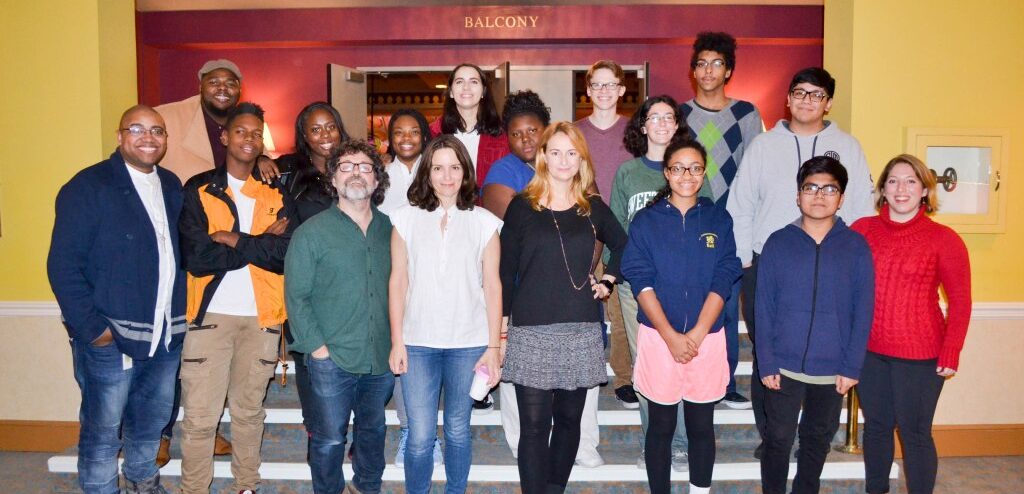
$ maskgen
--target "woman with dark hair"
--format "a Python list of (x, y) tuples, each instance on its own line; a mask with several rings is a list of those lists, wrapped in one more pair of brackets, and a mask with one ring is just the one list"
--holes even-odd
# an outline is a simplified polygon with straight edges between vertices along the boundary
[(706, 153), (702, 145), (682, 135), (671, 142), (665, 152), (663, 175), (667, 182), (647, 207), (637, 213), (630, 226), (629, 239), (622, 261), (622, 274), (629, 282), (639, 306), (638, 352), (634, 374), (634, 386), (647, 400), (649, 421), (645, 441), (646, 467), (651, 493), (668, 493), (670, 489), (672, 455), (671, 446), (680, 410), (687, 424), (686, 431), (689, 438), (689, 493), (709, 492), (716, 452), (713, 418), (715, 403), (725, 396), (729, 375), (722, 311), (732, 285), (740, 277), (741, 267), (735, 252), (731, 218), (724, 208), (698, 194), (704, 182)]
[(327, 187), (326, 173), (327, 161), (334, 149), (349, 137), (345, 131), (340, 115), (334, 107), (323, 101), (311, 103), (302, 109), (296, 119), (295, 128), (295, 152), (278, 157), (276, 162), (281, 174), (281, 181), (285, 186), (285, 193), (289, 195), (295, 204), (297, 217), (291, 219), (297, 226), (310, 217), (324, 210), (334, 202)]
[[(627, 125), (624, 137), (624, 147), (636, 157), (621, 164), (615, 175), (610, 196), (610, 207), (623, 228), (627, 233), (634, 215), (645, 207), (666, 184), (663, 162), (666, 149), (679, 129), (681, 116), (676, 101), (667, 95), (648, 98), (634, 114)], [(631, 293), (630, 283), (624, 282), (618, 295), (629, 347), (635, 364), (637, 355), (638, 313), (637, 301)], [(673, 467), (680, 472), (686, 468), (687, 449), (684, 422), (681, 416), (677, 426), (677, 437), (673, 445)], [(641, 423), (643, 432), (647, 429), (647, 407), (641, 399)], [(638, 467), (644, 468), (644, 453), (638, 458)], [(641, 448), (645, 441), (641, 435)]]
[[(619, 274), (619, 261), (627, 236), (598, 194), (590, 193), (594, 177), (591, 159), (583, 135), (569, 122), (551, 124), (541, 137), (535, 174), (522, 193), (509, 202), (501, 235), (501, 275), (507, 331), (502, 334), (502, 343), (508, 342), (502, 379), (515, 384), (521, 427), (517, 458), (523, 494), (562, 492), (567, 484), (579, 446), (581, 422), (588, 389), (607, 382), (603, 337), (604, 324), (600, 301), (606, 299)], [(593, 273), (599, 260), (599, 241), (610, 249), (610, 260), (600, 281)]]
[[(296, 228), (306, 220), (335, 203), (327, 176), (327, 162), (331, 155), (348, 136), (344, 129), (340, 115), (334, 107), (325, 102), (314, 102), (303, 108), (297, 116), (295, 126), (295, 152), (275, 159), (279, 171), (284, 194), (289, 196), (294, 206), (295, 216), (289, 220), (294, 222)], [(309, 374), (302, 354), (289, 350), (295, 369), (295, 380), (303, 415), (303, 423), (308, 431), (311, 424), (310, 389)], [(289, 345), (294, 342), (287, 320), (285, 326), (285, 340)]]
[[(864, 453), (867, 493), (889, 493), (889, 474), (894, 456), (894, 430), (898, 429), (902, 442), (907, 491), (915, 494), (933, 492), (937, 473), (937, 454), (931, 430), (938, 399), (945, 380), (956, 375), (972, 309), (969, 256), (963, 240), (951, 229), (928, 218), (938, 210), (935, 177), (925, 164), (915, 156), (904, 154), (891, 159), (879, 177), (876, 188), (879, 215), (857, 220), (851, 227), (865, 237), (871, 250), (875, 269), (875, 311), (858, 389), (865, 416)], [(945, 316), (939, 305), (939, 285), (946, 294), (948, 305)]]
[(489, 79), (480, 67), (466, 62), (455, 67), (449, 77), (444, 98), (443, 115), (429, 126), (433, 135), (452, 134), (463, 143), (473, 163), (478, 187), (482, 186), (492, 163), (509, 153), (509, 147), (497, 108), (489, 87)]
[(499, 331), (501, 322), (501, 281), (499, 275), (499, 230), (502, 222), (486, 209), (475, 207), (476, 182), (470, 158), (463, 145), (453, 136), (443, 135), (428, 144), (423, 155), (424, 165), (420, 167), (408, 193), (410, 203), (392, 211), (392, 268), (389, 286), (389, 308), (392, 344), (390, 365), (393, 372), (401, 375), (409, 434), (404, 463), (407, 492), (416, 493), (430, 492), (440, 390), (444, 389), (444, 452), (448, 493), (465, 492), (472, 458), (471, 416), (473, 399), (468, 395), (475, 373), (486, 372), (489, 386), (494, 386), (500, 379)]
[(431, 140), (432, 134), (425, 116), (417, 110), (405, 108), (398, 110), (392, 114), (388, 124), (388, 150), (391, 160), (386, 169), (392, 184), (385, 195), (385, 201), (379, 206), (379, 211), (389, 214), (402, 205), (408, 204), (407, 192), (417, 172), (424, 147)]

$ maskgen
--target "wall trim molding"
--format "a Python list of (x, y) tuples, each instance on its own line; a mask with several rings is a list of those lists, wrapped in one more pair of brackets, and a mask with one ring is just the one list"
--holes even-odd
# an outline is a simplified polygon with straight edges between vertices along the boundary
[(78, 444), (79, 427), (78, 421), (47, 421), (25, 420), (0, 420), (0, 451), (41, 452), (60, 452)]
[[(1018, 302), (974, 302), (971, 318), (973, 320), (1024, 320), (1024, 301)], [(0, 301), (0, 317), (48, 317), (61, 315), (56, 301)]]

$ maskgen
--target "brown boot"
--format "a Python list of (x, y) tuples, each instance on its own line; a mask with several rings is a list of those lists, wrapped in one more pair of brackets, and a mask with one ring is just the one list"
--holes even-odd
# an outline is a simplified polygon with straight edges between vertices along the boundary
[(170, 449), (170, 438), (162, 437), (160, 441), (160, 444), (156, 458), (155, 463), (158, 468), (162, 468), (164, 466), (169, 462), (170, 458), (169, 447)]
[(218, 432), (215, 440), (214, 455), (217, 456), (229, 455), (232, 454), (232, 446), (230, 442), (226, 439)]

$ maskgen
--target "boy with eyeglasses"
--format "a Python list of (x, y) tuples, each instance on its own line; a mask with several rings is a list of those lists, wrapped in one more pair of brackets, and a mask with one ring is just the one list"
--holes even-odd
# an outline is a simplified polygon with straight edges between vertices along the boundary
[[(690, 65), (696, 86), (696, 93), (694, 98), (680, 105), (680, 111), (686, 121), (691, 137), (701, 143), (707, 151), (707, 172), (700, 196), (711, 198), (717, 204), (724, 206), (727, 202), (729, 191), (746, 147), (763, 129), (761, 117), (756, 107), (750, 102), (729, 98), (724, 89), (732, 77), (735, 67), (736, 40), (725, 32), (700, 32), (694, 42)], [(738, 327), (739, 313), (740, 281), (732, 287), (723, 312), (730, 374), (730, 380), (723, 403), (732, 409), (747, 409), (751, 407), (750, 401), (737, 391), (734, 374), (738, 363), (739, 345)]]
[(781, 120), (773, 129), (757, 136), (747, 148), (732, 186), (726, 206), (733, 219), (738, 256), (744, 267), (742, 286), (743, 310), (749, 336), (754, 343), (754, 374), (751, 381), (751, 399), (755, 422), (763, 443), (753, 453), (760, 459), (765, 437), (764, 389), (757, 373), (759, 354), (756, 335), (756, 294), (758, 258), (768, 237), (801, 215), (793, 196), (795, 190), (792, 180), (802, 163), (813, 157), (826, 156), (845, 163), (849, 179), (849, 190), (844, 192), (844, 206), (838, 213), (848, 224), (862, 217), (874, 214), (871, 177), (864, 154), (857, 140), (843, 131), (833, 122), (825, 120), (826, 113), (830, 110), (836, 82), (825, 69), (810, 67), (797, 72), (790, 83), (787, 103), (791, 116), (791, 120)]
[(848, 179), (846, 170), (839, 161), (825, 155), (808, 159), (801, 167), (796, 178), (798, 189), (796, 199), (801, 215), (797, 220), (772, 234), (765, 243), (759, 263), (756, 304), (758, 367), (762, 383), (767, 389), (764, 402), (767, 420), (765, 448), (761, 463), (762, 491), (767, 494), (786, 494), (790, 452), (799, 426), (800, 441), (796, 473), (791, 493), (818, 493), (820, 486), (820, 475), (834, 435), (838, 428), (843, 396), (858, 382), (873, 318), (874, 294), (874, 269), (870, 250), (865, 239), (835, 215), (843, 204)]
[[(596, 184), (605, 202), (610, 203), (613, 181), (620, 165), (632, 159), (633, 155), (625, 148), (624, 137), (629, 119), (618, 113), (618, 103), (626, 91), (624, 70), (616, 62), (609, 60), (600, 60), (591, 65), (585, 76), (586, 92), (592, 103), (592, 113), (574, 123), (586, 140), (592, 157)], [(639, 402), (632, 385), (632, 358), (619, 304), (619, 289), (615, 288), (605, 305), (606, 319), (610, 322), (609, 363), (615, 375), (613, 385), (617, 400), (625, 409), (639, 409)], [(596, 439), (596, 435), (586, 436), (584, 441)]]

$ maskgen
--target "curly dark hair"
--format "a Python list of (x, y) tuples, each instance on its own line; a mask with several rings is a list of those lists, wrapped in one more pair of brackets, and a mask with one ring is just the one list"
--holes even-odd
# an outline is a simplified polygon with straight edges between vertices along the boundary
[(428, 122), (425, 116), (419, 110), (408, 108), (403, 108), (392, 113), (388, 125), (388, 147), (387, 152), (393, 160), (396, 158), (395, 147), (392, 138), (394, 127), (399, 117), (408, 116), (415, 120), (420, 130), (422, 150), (429, 143), (432, 137)]
[(509, 124), (513, 118), (522, 115), (535, 115), (541, 122), (542, 126), (546, 128), (550, 123), (550, 108), (545, 105), (538, 94), (531, 90), (522, 90), (511, 93), (507, 97), (503, 108), (502, 117), (504, 128), (507, 134)]
[(424, 149), (420, 165), (407, 194), (410, 204), (429, 211), (434, 211), (440, 204), (431, 183), (430, 176), (433, 156), (439, 149), (451, 149), (455, 153), (463, 172), (462, 178), (456, 203), (456, 207), (461, 210), (469, 210), (473, 209), (477, 194), (476, 178), (473, 163), (466, 148), (455, 136), (448, 134), (443, 134), (430, 142)]
[[(735, 59), (736, 41), (734, 37), (727, 33), (723, 32), (700, 32), (697, 37), (693, 45), (693, 51), (691, 57), (690, 66), (691, 70), (695, 69), (699, 54), (703, 51), (713, 51), (722, 55), (727, 70), (733, 70), (735, 66)], [(731, 76), (724, 79), (728, 82)]]
[(647, 135), (642, 130), (646, 122), (648, 114), (652, 106), (658, 103), (664, 103), (668, 105), (672, 108), (676, 123), (683, 127), (687, 126), (685, 122), (681, 120), (681, 115), (677, 103), (671, 96), (665, 95), (661, 95), (648, 98), (635, 112), (628, 123), (624, 133), (623, 141), (625, 149), (637, 157), (645, 155), (647, 151)]
[[(700, 154), (702, 162), (706, 164), (707, 158), (707, 152), (703, 145), (685, 132), (679, 132), (673, 138), (666, 148), (665, 154), (665, 158), (661, 164), (664, 171), (671, 165), (670, 161), (672, 156), (677, 152), (684, 149), (692, 149), (696, 151)], [(671, 188), (667, 180), (665, 184), (649, 202), (646, 207), (651, 207), (661, 200), (671, 195)]]
[(224, 126), (225, 129), (229, 128), (232, 121), (237, 118), (243, 115), (252, 115), (259, 119), (262, 123), (264, 120), (264, 109), (258, 104), (251, 102), (241, 102), (229, 111), (226, 118)]
[(371, 195), (371, 203), (377, 207), (383, 202), (386, 191), (390, 185), (390, 181), (381, 158), (379, 154), (374, 147), (364, 141), (357, 139), (349, 139), (333, 150), (327, 162), (327, 177), (330, 184), (329, 191), (334, 198), (338, 197), (339, 193), (333, 185), (333, 179), (341, 162), (341, 158), (363, 152), (372, 161), (374, 176), (378, 185)]
[(444, 94), (443, 111), (441, 119), (441, 131), (445, 134), (453, 134), (459, 131), (466, 132), (474, 129), (465, 129), (465, 123), (460, 116), (456, 105), (450, 93), (456, 73), (460, 68), (471, 67), (476, 71), (480, 79), (483, 90), (482, 96), (477, 113), (477, 123), (475, 128), (481, 134), (487, 134), (493, 136), (501, 135), (503, 128), (490, 88), (490, 81), (485, 72), (476, 65), (468, 63), (461, 63), (451, 71)]

